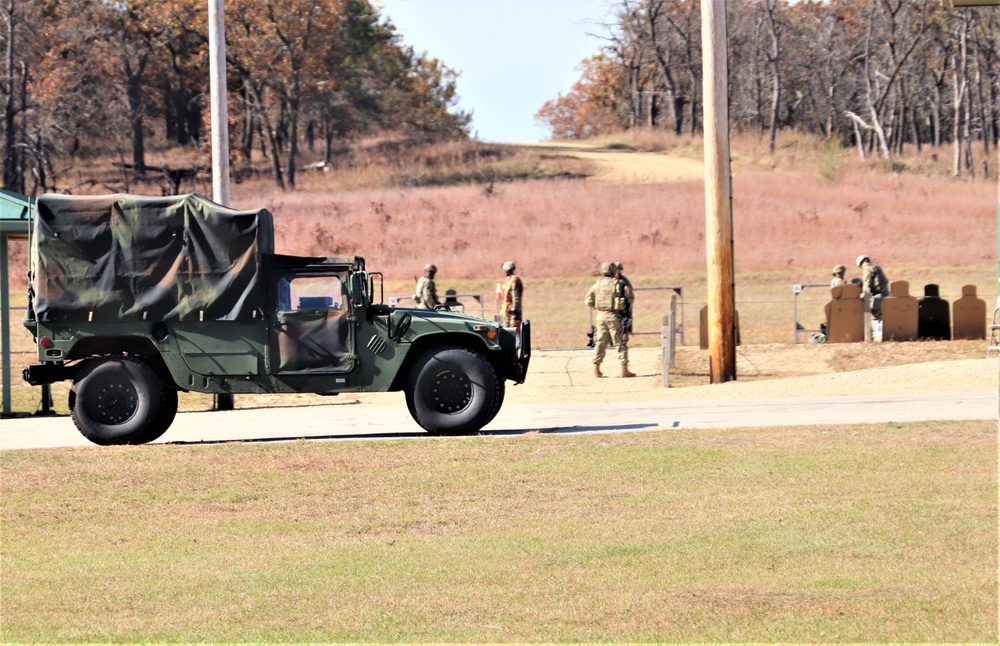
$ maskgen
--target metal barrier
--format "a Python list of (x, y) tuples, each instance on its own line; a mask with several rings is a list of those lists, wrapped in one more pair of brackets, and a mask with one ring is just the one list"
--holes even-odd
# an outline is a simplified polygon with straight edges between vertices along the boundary
[(819, 333), (823, 331), (822, 329), (806, 329), (798, 322), (798, 299), (800, 294), (808, 287), (821, 287), (830, 288), (829, 283), (819, 283), (815, 284), (795, 284), (792, 286), (793, 290), (793, 313), (794, 335), (794, 343), (799, 344), (799, 333)]
[[(633, 288), (635, 292), (644, 291), (672, 291), (677, 295), (680, 305), (680, 315), (679, 319), (680, 323), (676, 326), (675, 331), (681, 337), (681, 345), (685, 345), (684, 328), (684, 305), (683, 286), (655, 286), (653, 287), (643, 287)], [(659, 335), (663, 333), (659, 330), (647, 332), (633, 332), (634, 335)]]

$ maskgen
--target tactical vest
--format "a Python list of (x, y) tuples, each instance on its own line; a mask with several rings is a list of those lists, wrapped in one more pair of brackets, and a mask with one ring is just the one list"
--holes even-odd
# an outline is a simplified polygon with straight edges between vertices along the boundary
[(417, 305), (423, 305), (423, 294), (425, 286), (428, 280), (428, 277), (422, 277), (418, 280), (415, 293), (413, 297)]
[(888, 280), (884, 272), (878, 264), (872, 264), (869, 269), (870, 273), (871, 293), (874, 295), (882, 294), (887, 295), (889, 292)]
[[(499, 289), (498, 298), (501, 303), (501, 316), (506, 316), (508, 312), (508, 308), (510, 304), (510, 294), (519, 278), (515, 274), (507, 277), (500, 290)], [(523, 284), (522, 286), (522, 296), (523, 294)]]
[(595, 308), (604, 311), (625, 311), (627, 304), (620, 283), (616, 278), (606, 276), (599, 279), (595, 291)]

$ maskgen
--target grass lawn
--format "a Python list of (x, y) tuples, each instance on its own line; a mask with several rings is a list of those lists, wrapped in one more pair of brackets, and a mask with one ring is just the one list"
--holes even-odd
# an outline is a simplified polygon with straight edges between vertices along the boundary
[(769, 429), (687, 430), (624, 434), (524, 434), (519, 436), (204, 446), (159, 445), (3, 452), (0, 488), (0, 642), (160, 641), (165, 642), (321, 641), (424, 642), (997, 642), (997, 422), (984, 421)]

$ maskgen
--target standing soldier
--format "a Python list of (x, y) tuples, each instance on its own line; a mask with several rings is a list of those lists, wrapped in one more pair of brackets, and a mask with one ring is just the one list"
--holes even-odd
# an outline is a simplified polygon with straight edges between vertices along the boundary
[(875, 330), (874, 335), (877, 340), (881, 341), (882, 329), (882, 300), (890, 294), (888, 278), (880, 266), (871, 262), (868, 256), (860, 255), (857, 259), (857, 266), (862, 269), (862, 280), (863, 298), (871, 297), (871, 313)]
[(434, 279), (437, 269), (434, 264), (428, 264), (424, 266), (425, 275), (418, 280), (416, 290), (414, 297), (418, 308), (429, 309), (433, 309), (441, 303), (438, 299)]
[(830, 286), (833, 287), (840, 286), (845, 284), (845, 277), (846, 269), (845, 265), (839, 264), (834, 266), (832, 274), (833, 277)]
[(626, 300), (626, 309), (622, 312), (623, 334), (623, 343), (627, 344), (628, 339), (627, 335), (632, 333), (634, 292), (633, 287), (630, 281), (623, 273), (623, 266), (621, 262), (612, 262), (612, 268), (619, 284), (619, 288)]
[(585, 301), (587, 305), (597, 311), (595, 318), (595, 348), (593, 359), (595, 377), (603, 377), (600, 367), (605, 355), (608, 343), (613, 343), (618, 349), (622, 377), (635, 377), (628, 369), (628, 347), (623, 341), (621, 313), (626, 310), (628, 303), (623, 287), (616, 276), (611, 262), (604, 262), (601, 267), (601, 275), (588, 292)]
[(514, 261), (503, 262), (502, 268), (506, 276), (504, 282), (498, 287), (498, 298), (500, 302), (500, 316), (506, 327), (519, 327), (522, 319), (522, 306), (523, 284), (521, 279), (515, 274), (516, 266)]

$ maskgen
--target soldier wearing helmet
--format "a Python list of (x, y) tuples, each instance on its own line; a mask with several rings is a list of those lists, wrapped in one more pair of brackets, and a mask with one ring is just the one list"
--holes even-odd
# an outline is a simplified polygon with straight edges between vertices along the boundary
[(500, 319), (508, 327), (518, 327), (522, 319), (522, 306), (523, 284), (520, 278), (515, 274), (516, 268), (515, 262), (511, 260), (503, 263), (501, 268), (505, 273), (505, 281), (497, 286), (497, 295), (500, 308)]
[(594, 323), (594, 351), (593, 360), (595, 377), (603, 377), (600, 366), (605, 356), (608, 344), (612, 342), (618, 350), (618, 357), (621, 364), (621, 377), (635, 377), (628, 369), (628, 350), (623, 331), (622, 316), (631, 303), (631, 299), (618, 278), (618, 264), (611, 262), (606, 262), (601, 265), (601, 275), (587, 293), (584, 303), (595, 310)]
[(434, 278), (436, 274), (437, 268), (434, 264), (427, 264), (424, 268), (424, 276), (419, 279), (417, 283), (416, 291), (413, 298), (416, 302), (418, 308), (429, 309), (433, 309), (440, 304), (437, 294)]
[(885, 273), (879, 265), (871, 262), (870, 258), (863, 254), (857, 257), (857, 266), (862, 269), (862, 280), (863, 298), (871, 297), (871, 311), (872, 317), (876, 323), (876, 337), (881, 339), (882, 311), (882, 300), (890, 294), (889, 283)]
[(846, 284), (845, 283), (845, 277), (846, 269), (845, 265), (839, 264), (833, 267), (832, 277), (830, 288)]

